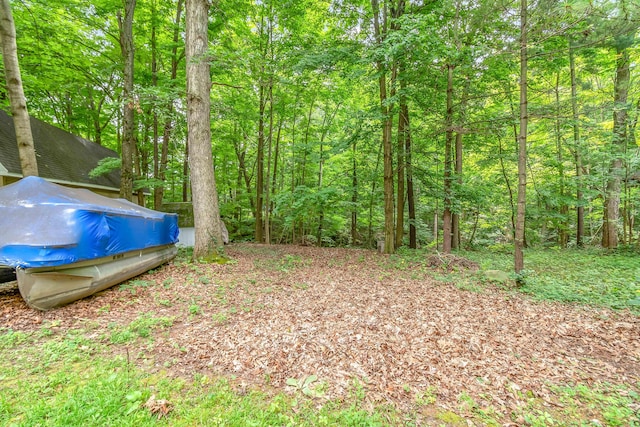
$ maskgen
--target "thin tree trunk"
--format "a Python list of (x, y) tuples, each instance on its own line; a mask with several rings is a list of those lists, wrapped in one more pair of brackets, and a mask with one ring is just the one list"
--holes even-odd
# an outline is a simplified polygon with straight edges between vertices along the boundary
[(304, 140), (303, 145), (303, 157), (301, 165), (301, 177), (298, 185), (306, 185), (306, 163), (308, 152), (308, 148), (309, 138), (312, 120), (312, 114), (314, 109), (315, 103), (315, 97), (311, 101), (307, 117)]
[[(384, 233), (385, 237), (384, 248), (384, 253), (389, 254), (393, 253), (395, 249), (394, 230), (394, 199), (393, 176), (393, 163), (391, 139), (392, 123), (392, 118), (390, 114), (391, 107), (388, 105), (387, 94), (387, 89), (386, 72), (385, 67), (382, 61), (377, 61), (377, 69), (379, 76), (380, 108), (383, 119), (383, 133), (382, 137), (383, 157), (384, 206), (384, 214), (385, 218)], [(374, 18), (374, 27), (376, 42), (381, 45), (385, 36), (386, 30), (385, 28), (386, 16), (382, 16), (383, 23), (381, 24), (380, 8), (378, 0), (371, 0)]]
[[(466, 124), (466, 111), (469, 93), (470, 81), (472, 80), (466, 75), (463, 87), (462, 94), (459, 105), (458, 124), (459, 129), (456, 133), (455, 144), (455, 180), (458, 188), (462, 188), (463, 157), (463, 141), (464, 131), (463, 129)], [(457, 249), (461, 247), (461, 236), (460, 217), (461, 213), (452, 212), (452, 249)], [(460, 49), (459, 43), (457, 43)]]
[[(277, 191), (277, 180), (279, 161), (279, 150), (281, 137), (281, 133), (283, 125), (283, 119), (281, 118), (278, 123), (278, 128), (276, 138), (273, 160), (273, 168), (271, 190), (270, 192), (272, 200)], [(267, 210), (271, 216), (273, 208), (273, 202), (269, 202), (267, 205)]]
[[(262, 243), (264, 240), (264, 218), (263, 214), (264, 204), (264, 155), (265, 133), (265, 113), (267, 98), (270, 89), (265, 87), (267, 83), (265, 80), (265, 65), (270, 46), (271, 36), (271, 24), (265, 24), (266, 19), (263, 11), (259, 30), (260, 44), (260, 51), (262, 62), (259, 79), (259, 107), (257, 153), (256, 162), (256, 189), (255, 222), (255, 229), (254, 238), (257, 243)], [(267, 41), (262, 41), (265, 34), (265, 25), (268, 25), (267, 35)], [(268, 84), (273, 85), (270, 79)]]
[[(141, 177), (146, 176), (147, 162), (147, 158), (146, 153), (141, 153), (136, 143), (133, 147), (134, 149), (133, 161), (134, 169), (134, 176)], [(135, 197), (137, 200), (137, 204), (141, 206), (145, 206), (144, 196), (144, 192), (141, 188), (135, 193)], [(147, 140), (149, 131), (148, 130), (149, 125), (145, 122), (145, 132), (144, 140)]]
[(354, 138), (352, 146), (352, 192), (351, 203), (352, 201), (351, 210), (351, 244), (355, 245), (357, 241), (357, 213), (358, 191), (357, 161), (357, 152), (356, 139)]
[(515, 236), (515, 222), (516, 208), (514, 200), (514, 193), (506, 169), (504, 162), (504, 155), (502, 147), (502, 142), (500, 138), (498, 138), (499, 147), (499, 157), (501, 168), (502, 174), (505, 180), (506, 185), (508, 190), (511, 212), (510, 218), (511, 232), (511, 237), (514, 238)]
[[(406, 126), (407, 120), (404, 114), (407, 112), (406, 99), (403, 93), (404, 85), (404, 78), (400, 79), (401, 92), (398, 119), (397, 144), (397, 191), (396, 214), (396, 218), (395, 247), (397, 248), (403, 245), (404, 229), (405, 186), (406, 154), (405, 152), (406, 148), (407, 131)], [(398, 68), (401, 75), (403, 72), (402, 63)]]
[(555, 95), (556, 111), (555, 129), (556, 137), (556, 158), (558, 165), (559, 185), (560, 205), (559, 210), (560, 216), (560, 220), (558, 224), (558, 243), (561, 248), (566, 248), (568, 243), (568, 222), (567, 224), (568, 207), (565, 201), (565, 183), (564, 160), (562, 150), (562, 141), (560, 117), (561, 112), (560, 97), (560, 75), (559, 71), (556, 75)]
[(2, 45), (2, 52), (5, 76), (17, 142), (20, 162), (23, 176), (38, 176), (38, 166), (26, 101), (24, 94), (17, 53), (16, 35), (14, 22), (9, 0), (0, 0), (0, 41)]
[(628, 48), (617, 49), (616, 74), (614, 89), (614, 99), (612, 157), (605, 195), (605, 204), (602, 245), (604, 248), (615, 249), (618, 245), (617, 225), (619, 216), (621, 181), (623, 170), (622, 152), (627, 139), (627, 102), (630, 79), (630, 58)]
[(444, 192), (443, 229), (443, 244), (442, 249), (444, 253), (450, 253), (452, 245), (452, 212), (451, 208), (452, 202), (452, 168), (453, 160), (452, 155), (453, 133), (453, 72), (454, 66), (450, 64), (447, 67), (446, 113), (445, 120), (445, 146), (444, 169), (444, 181), (443, 188)]
[[(323, 119), (321, 136), (319, 141), (320, 145), (318, 179), (318, 187), (319, 191), (323, 187), (324, 167), (324, 143), (330, 127), (340, 107), (340, 103), (339, 102), (329, 118), (329, 110), (325, 111)], [(320, 207), (320, 212), (318, 220), (318, 227), (316, 235), (318, 247), (322, 246), (322, 238), (324, 218), (325, 214), (325, 208), (323, 202)]]
[[(153, 176), (156, 181), (153, 191), (154, 196), (153, 199), (154, 209), (160, 210), (162, 206), (162, 185), (158, 185), (160, 178), (160, 161), (161, 151), (159, 145), (159, 120), (157, 110), (153, 109), (152, 137), (153, 141)], [(152, 2), (151, 31), (151, 63), (152, 85), (156, 89), (158, 85), (157, 66), (157, 61), (156, 14), (155, 2)]]
[(571, 40), (569, 40), (569, 57), (570, 61), (571, 93), (572, 114), (573, 124), (574, 150), (574, 156), (576, 172), (576, 247), (584, 247), (583, 239), (584, 233), (584, 212), (582, 167), (582, 145), (580, 139), (580, 134), (579, 119), (577, 103), (577, 90), (574, 53), (574, 49)]
[(525, 230), (526, 188), (527, 135), (528, 114), (527, 101), (527, 87), (528, 61), (527, 50), (528, 46), (527, 35), (528, 30), (527, 15), (527, 0), (521, 0), (520, 15), (520, 115), (520, 123), (518, 139), (518, 191), (514, 246), (514, 268), (516, 273), (520, 274), (524, 268), (524, 255), (523, 250), (524, 246)]
[(209, 60), (207, 56), (208, 48), (208, 0), (186, 0), (186, 16), (187, 114), (189, 157), (191, 177), (195, 232), (195, 241), (193, 253), (194, 260), (202, 259), (212, 261), (217, 259), (223, 246), (222, 224), (220, 218), (216, 185), (213, 164), (211, 144), (210, 93), (211, 84)]
[[(166, 179), (166, 173), (168, 161), (168, 149), (173, 127), (174, 102), (171, 99), (166, 106), (167, 113), (163, 128), (162, 145), (157, 178), (162, 184), (155, 187), (154, 192), (154, 199), (158, 204), (156, 209), (160, 209), (163, 203), (164, 191), (164, 183)], [(178, 49), (180, 33), (180, 24), (182, 12), (183, 0), (178, 0), (176, 8), (176, 17), (174, 23), (173, 42), (171, 54), (171, 77), (170, 88), (175, 87), (179, 60), (178, 55)]]
[[(371, 179), (371, 188), (369, 201), (368, 224), (368, 233), (367, 238), (368, 246), (371, 247), (373, 243), (373, 209), (375, 198), (375, 194), (377, 183), (377, 179)], [(382, 145), (380, 145), (378, 151), (376, 159), (376, 164), (373, 176), (377, 176), (378, 174), (380, 161), (382, 153)]]
[(417, 249), (416, 209), (415, 202), (413, 179), (412, 154), (411, 129), (410, 124), (410, 119), (408, 105), (405, 103), (402, 107), (404, 111), (403, 116), (405, 120), (405, 150), (407, 189), (407, 198), (409, 227), (409, 247), (412, 249)]
[(264, 219), (264, 239), (267, 245), (271, 244), (271, 235), (270, 212), (270, 186), (268, 184), (271, 172), (271, 161), (273, 141), (274, 120), (273, 93), (273, 79), (270, 79), (269, 86), (269, 102), (270, 106), (269, 111), (269, 130), (267, 154), (267, 172), (266, 170), (267, 185), (265, 185), (265, 208)]
[[(456, 181), (459, 187), (462, 185), (463, 144), (463, 133), (459, 131), (456, 133), (455, 142), (455, 173)], [(461, 241), (460, 222), (460, 214), (452, 212), (452, 241), (451, 245), (452, 249), (459, 249)]]
[(134, 115), (135, 101), (133, 97), (134, 73), (133, 18), (136, 4), (136, 0), (124, 0), (125, 15), (122, 17), (121, 11), (118, 11), (118, 20), (120, 32), (120, 42), (121, 52), (124, 64), (123, 77), (123, 101), (124, 105), (123, 116), (122, 158), (121, 171), (120, 197), (127, 200), (132, 200), (133, 184), (133, 157), (135, 140), (134, 139)]
[(256, 164), (257, 168), (256, 173), (256, 198), (255, 221), (255, 241), (261, 244), (264, 240), (263, 208), (264, 186), (264, 144), (265, 140), (264, 133), (264, 116), (266, 103), (264, 83), (261, 82), (259, 90), (259, 112), (258, 135), (257, 159)]
[(234, 141), (234, 147), (236, 155), (238, 159), (239, 172), (240, 172), (244, 180), (245, 186), (251, 209), (252, 213), (255, 213), (255, 208), (252, 189), (251, 188), (251, 177), (248, 172), (245, 159), (246, 155), (247, 135), (243, 134), (242, 138), (243, 138), (245, 142), (244, 144)]

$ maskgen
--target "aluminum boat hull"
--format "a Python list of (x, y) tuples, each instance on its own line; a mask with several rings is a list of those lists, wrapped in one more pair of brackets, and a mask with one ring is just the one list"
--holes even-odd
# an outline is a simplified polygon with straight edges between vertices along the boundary
[(177, 253), (176, 245), (159, 246), (76, 263), (53, 267), (25, 268), (18, 268), (16, 272), (18, 287), (23, 298), (30, 307), (40, 310), (47, 310), (59, 307), (89, 296), (143, 273), (173, 259)]

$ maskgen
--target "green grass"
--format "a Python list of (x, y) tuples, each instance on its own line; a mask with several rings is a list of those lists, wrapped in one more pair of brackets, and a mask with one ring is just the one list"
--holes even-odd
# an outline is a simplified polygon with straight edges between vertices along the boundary
[[(87, 331), (73, 330), (62, 333), (46, 335), (36, 332), (26, 334), (0, 328), (0, 426), (11, 426), (212, 426), (412, 426), (417, 425), (466, 426), (469, 419), (477, 425), (498, 426), (508, 421), (521, 425), (542, 426), (640, 426), (637, 410), (639, 385), (620, 385), (599, 383), (550, 386), (551, 393), (544, 401), (530, 393), (519, 393), (517, 411), (506, 412), (486, 396), (482, 404), (463, 392), (459, 397), (459, 407), (444, 409), (438, 405), (438, 390), (433, 386), (416, 396), (414, 410), (399, 412), (385, 405), (370, 409), (366, 401), (367, 391), (356, 379), (351, 383), (349, 396), (343, 401), (326, 400), (313, 381), (315, 393), (305, 393), (304, 387), (310, 380), (296, 380), (297, 389), (292, 394), (276, 393), (268, 387), (247, 389), (235, 385), (232, 378), (211, 378), (197, 373), (188, 379), (172, 377), (165, 372), (148, 373), (138, 367), (123, 354), (113, 357), (114, 343), (87, 338)], [(167, 401), (171, 412), (160, 418), (144, 405), (153, 396)], [(599, 420), (597, 425), (588, 420)], [(556, 405), (549, 405), (550, 398)]]
[[(523, 276), (523, 284), (518, 290), (537, 299), (575, 303), (619, 309), (627, 309), (636, 314), (640, 314), (640, 253), (632, 251), (609, 251), (593, 249), (532, 249), (525, 251), (525, 270)], [(483, 270), (501, 270), (507, 272), (513, 271), (513, 255), (504, 251), (485, 251), (460, 251), (460, 255), (478, 262)]]
[(110, 337), (111, 342), (115, 344), (122, 344), (139, 338), (149, 338), (155, 329), (168, 328), (173, 324), (174, 319), (165, 317), (154, 317), (152, 313), (147, 313), (140, 316), (129, 324), (125, 326), (114, 324), (109, 325), (110, 331), (111, 332)]
[[(155, 426), (160, 425), (185, 426), (384, 426), (390, 421), (388, 417), (362, 410), (356, 402), (350, 405), (327, 401), (319, 407), (318, 401), (299, 395), (271, 394), (258, 390), (238, 391), (227, 379), (211, 379), (197, 374), (192, 381), (170, 378), (164, 374), (150, 374), (138, 369), (123, 356), (107, 357), (108, 345), (91, 342), (78, 331), (62, 336), (43, 337), (37, 334), (23, 334), (7, 330), (0, 330), (0, 381), (2, 385), (0, 396), (0, 425), (7, 426)], [(169, 401), (171, 412), (165, 417), (160, 418), (144, 405), (151, 396)]]

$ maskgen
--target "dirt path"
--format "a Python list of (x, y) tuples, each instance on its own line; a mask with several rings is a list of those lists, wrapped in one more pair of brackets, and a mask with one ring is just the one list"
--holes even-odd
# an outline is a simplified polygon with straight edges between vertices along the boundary
[[(28, 331), (46, 326), (58, 331), (84, 328), (94, 337), (104, 336), (110, 324), (125, 325), (143, 315), (174, 319), (171, 328), (155, 331), (154, 340), (138, 340), (126, 347), (142, 370), (166, 371), (171, 375), (191, 377), (194, 373), (234, 376), (239, 387), (265, 386), (291, 390), (292, 378), (316, 378), (306, 390), (313, 394), (348, 400), (351, 392), (363, 388), (371, 404), (390, 403), (401, 409), (407, 408), (426, 393), (435, 393), (440, 404), (454, 406), (463, 391), (480, 403), (508, 410), (523, 392), (548, 400), (548, 386), (556, 384), (591, 383), (597, 381), (636, 383), (640, 380), (640, 320), (632, 315), (589, 308), (534, 302), (490, 287), (481, 293), (460, 290), (451, 284), (438, 283), (431, 278), (432, 269), (424, 265), (408, 265), (370, 251), (350, 249), (323, 249), (288, 246), (232, 245), (227, 249), (234, 263), (212, 266), (175, 262), (129, 283), (54, 311), (42, 313), (27, 308), (17, 293), (0, 295), (0, 328)], [(125, 346), (113, 345), (113, 352), (122, 353)]]

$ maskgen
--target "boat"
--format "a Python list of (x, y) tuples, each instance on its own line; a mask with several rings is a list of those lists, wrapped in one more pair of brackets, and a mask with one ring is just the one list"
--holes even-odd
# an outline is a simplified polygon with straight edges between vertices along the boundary
[(30, 307), (41, 310), (53, 309), (94, 294), (145, 272), (171, 260), (176, 256), (179, 230), (176, 214), (159, 212), (145, 208), (125, 200), (108, 198), (84, 189), (65, 187), (31, 175), (9, 185), (0, 187), (0, 268), (7, 277), (7, 269), (14, 273), (20, 294)]

